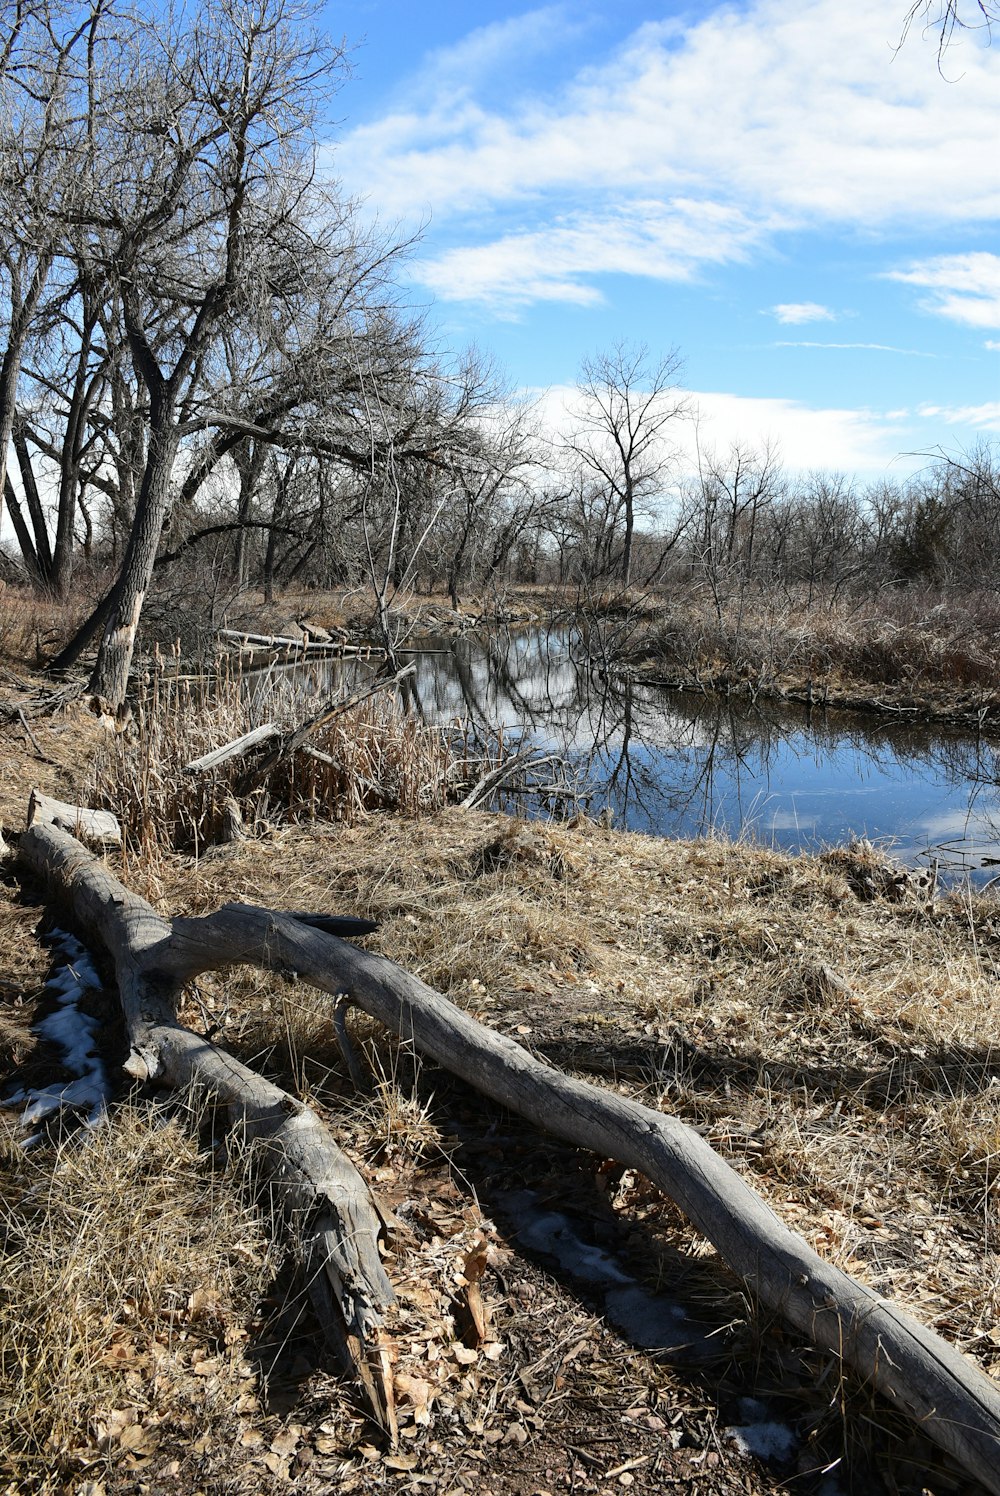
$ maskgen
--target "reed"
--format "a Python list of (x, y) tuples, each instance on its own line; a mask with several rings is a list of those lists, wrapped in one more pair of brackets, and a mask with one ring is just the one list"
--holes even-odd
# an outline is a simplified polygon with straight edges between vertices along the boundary
[(165, 654), (156, 653), (140, 688), (130, 729), (108, 742), (98, 756), (93, 777), (93, 801), (116, 811), (130, 848), (145, 854), (167, 848), (196, 852), (227, 838), (237, 809), (244, 828), (253, 835), (286, 820), (317, 819), (353, 824), (376, 811), (389, 810), (410, 817), (439, 810), (475, 776), (480, 752), (466, 734), (428, 727), (414, 718), (389, 691), (342, 710), (308, 739), (322, 757), (300, 751), (283, 758), (257, 784), (247, 785), (252, 760), (232, 760), (207, 773), (185, 773), (186, 764), (267, 722), (292, 730), (320, 712), (338, 694), (346, 701), (352, 681), (346, 668), (336, 689), (283, 672), (249, 672), (238, 659), (223, 658), (211, 674), (188, 675), (177, 647)]

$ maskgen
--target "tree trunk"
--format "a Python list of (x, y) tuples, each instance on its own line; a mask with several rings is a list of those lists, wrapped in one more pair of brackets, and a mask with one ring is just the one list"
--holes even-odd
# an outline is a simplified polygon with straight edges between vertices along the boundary
[(157, 428), (151, 432), (145, 472), (121, 572), (112, 592), (107, 620), (89, 686), (91, 692), (102, 697), (114, 708), (120, 707), (125, 699), (138, 626), (169, 504), (171, 474), (179, 442), (176, 428), (165, 412)]

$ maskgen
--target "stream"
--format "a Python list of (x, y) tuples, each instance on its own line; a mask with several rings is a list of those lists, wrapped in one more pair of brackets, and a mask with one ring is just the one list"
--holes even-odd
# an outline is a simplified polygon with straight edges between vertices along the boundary
[[(526, 814), (604, 812), (617, 826), (657, 835), (691, 837), (711, 832), (730, 838), (745, 836), (792, 851), (815, 850), (863, 836), (887, 845), (908, 866), (938, 858), (943, 872), (983, 883), (1000, 872), (1000, 743), (960, 732), (857, 713), (812, 710), (781, 702), (718, 697), (651, 686), (603, 674), (577, 652), (570, 631), (535, 629), (486, 640), (466, 637), (415, 639), (403, 654), (417, 665), (408, 693), (411, 705), (428, 724), (446, 725), (461, 721), (502, 731), (506, 740), (558, 754), (571, 767), (569, 780), (517, 803)], [(323, 689), (335, 686), (345, 665), (331, 660), (290, 667)]]

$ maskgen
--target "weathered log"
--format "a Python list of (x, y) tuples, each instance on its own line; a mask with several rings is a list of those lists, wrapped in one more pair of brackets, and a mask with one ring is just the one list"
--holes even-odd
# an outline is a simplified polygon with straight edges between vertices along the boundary
[(79, 807), (45, 795), (35, 787), (30, 793), (27, 816), (27, 825), (47, 824), (56, 826), (85, 842), (120, 845), (122, 840), (120, 824), (112, 812)]
[(281, 725), (274, 723), (267, 723), (186, 764), (183, 773), (192, 774), (207, 772), (230, 760), (244, 756), (261, 743), (268, 741), (281, 734), (282, 730)]
[(782, 1222), (758, 1194), (693, 1130), (675, 1118), (567, 1076), (536, 1059), (514, 1041), (482, 1025), (439, 994), (386, 959), (334, 939), (299, 920), (263, 909), (232, 904), (205, 918), (174, 919), (169, 950), (170, 971), (177, 980), (241, 961), (296, 971), (301, 979), (333, 994), (347, 993), (362, 1009), (473, 1086), (557, 1136), (641, 1171), (676, 1202), (761, 1303), (855, 1370), (996, 1496), (1000, 1496), (1000, 1389), (975, 1364), (931, 1330), (823, 1258)]
[[(103, 938), (116, 955), (129, 1024), (140, 1065), (149, 1057), (165, 1073), (165, 1055), (179, 1077), (186, 1072), (176, 1054), (195, 1039), (173, 1021), (166, 996), (199, 973), (243, 963), (290, 972), (338, 998), (346, 993), (359, 1007), (476, 1088), (557, 1136), (639, 1170), (676, 1202), (762, 1304), (851, 1367), (949, 1453), (994, 1496), (1000, 1496), (1000, 1390), (976, 1365), (928, 1328), (824, 1259), (786, 1226), (754, 1190), (698, 1134), (677, 1119), (572, 1078), (539, 1061), (507, 1036), (492, 1031), (394, 963), (341, 941), (323, 928), (322, 921), (234, 903), (208, 916), (165, 921), (119, 886), (85, 850), (58, 829), (34, 827), (22, 836), (21, 857), (70, 896), (79, 918)], [(366, 1345), (382, 1348), (370, 1329)]]
[(336, 639), (322, 641), (317, 637), (311, 638), (280, 635), (269, 635), (230, 629), (217, 630), (218, 637), (226, 641), (256, 648), (331, 656), (383, 658), (386, 651), (371, 645), (351, 645)]
[[(155, 1080), (183, 1090), (191, 1086), (224, 1110), (235, 1131), (250, 1144), (275, 1198), (300, 1241), (309, 1291), (325, 1330), (346, 1369), (355, 1372), (366, 1392), (373, 1414), (393, 1440), (396, 1428), (390, 1365), (382, 1327), (384, 1310), (395, 1299), (379, 1255), (380, 1215), (364, 1181), (312, 1110), (179, 1022), (175, 1012), (180, 991), (171, 925), (116, 879), (100, 861), (57, 825), (37, 821), (21, 836), (21, 862), (68, 903), (78, 924), (101, 941), (113, 959), (131, 1047), (126, 1069), (134, 1078)], [(330, 920), (329, 926), (350, 934), (370, 929), (370, 921)]]

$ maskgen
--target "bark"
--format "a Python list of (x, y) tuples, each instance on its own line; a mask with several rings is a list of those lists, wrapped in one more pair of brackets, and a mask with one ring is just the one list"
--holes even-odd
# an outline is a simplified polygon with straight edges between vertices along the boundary
[[(181, 936), (179, 961), (172, 926), (110, 874), (106, 867), (58, 825), (33, 822), (21, 836), (20, 861), (70, 904), (76, 923), (102, 942), (113, 959), (131, 1048), (126, 1070), (137, 1080), (153, 1080), (183, 1091), (193, 1087), (225, 1112), (233, 1128), (248, 1142), (277, 1202), (298, 1237), (309, 1290), (323, 1327), (346, 1369), (357, 1374), (375, 1418), (393, 1440), (396, 1430), (389, 1352), (382, 1326), (384, 1310), (395, 1300), (377, 1248), (384, 1222), (363, 1180), (312, 1110), (176, 1020), (182, 981), (175, 973), (188, 957), (190, 941)], [(318, 926), (302, 925), (317, 935), (323, 928), (363, 934), (372, 927), (368, 921), (321, 919)]]
[(171, 473), (179, 442), (179, 433), (169, 417), (151, 435), (146, 468), (121, 572), (111, 595), (104, 631), (89, 686), (91, 692), (104, 698), (115, 709), (124, 703), (142, 607), (146, 596), (169, 503)]

